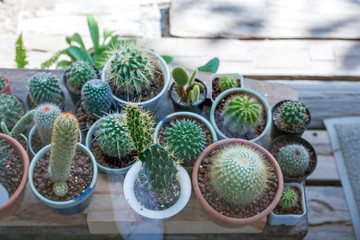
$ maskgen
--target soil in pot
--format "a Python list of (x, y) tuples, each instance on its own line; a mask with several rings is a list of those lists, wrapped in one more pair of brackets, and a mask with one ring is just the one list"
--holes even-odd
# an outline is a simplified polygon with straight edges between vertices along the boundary
[[(212, 84), (212, 97), (214, 101), (217, 97), (218, 96), (223, 92), (220, 88), (220, 79), (221, 78), (217, 77), (213, 79)], [(236, 79), (236, 87), (241, 87), (241, 79)]]
[(35, 167), (33, 177), (34, 185), (37, 191), (43, 196), (48, 199), (55, 201), (66, 201), (77, 198), (86, 191), (89, 187), (91, 183), (93, 176), (93, 168), (91, 160), (89, 156), (82, 152), (77, 149), (75, 156), (71, 164), (70, 176), (67, 182), (68, 188), (69, 189), (66, 195), (62, 197), (55, 196), (52, 190), (53, 184), (51, 180), (48, 171), (50, 155), (50, 150), (46, 153), (44, 158), (39, 159)]
[(302, 215), (304, 212), (304, 210), (302, 206), (302, 197), (300, 189), (296, 187), (289, 187), (294, 190), (297, 196), (297, 202), (295, 206), (291, 208), (287, 209), (288, 208), (284, 208), (278, 205), (276, 207), (273, 211), (275, 214), (280, 215), (286, 215), (291, 214)]
[(98, 119), (94, 119), (92, 118), (86, 113), (85, 108), (84, 108), (82, 103), (80, 103), (77, 109), (75, 114), (78, 119), (79, 123), (79, 128), (80, 126), (81, 131), (87, 131), (93, 124)]

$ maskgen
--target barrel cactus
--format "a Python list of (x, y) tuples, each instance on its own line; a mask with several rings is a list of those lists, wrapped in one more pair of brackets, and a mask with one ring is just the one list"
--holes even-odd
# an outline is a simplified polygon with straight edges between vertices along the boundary
[(258, 199), (262, 196), (267, 186), (269, 175), (268, 167), (265, 162), (264, 156), (253, 147), (242, 144), (234, 144), (225, 147), (213, 156), (211, 160), (212, 162), (212, 166), (210, 170), (210, 183), (220, 198), (221, 198), (230, 204), (243, 206), (249, 204)]
[(303, 145), (297, 144), (290, 144), (292, 145), (287, 145), (281, 148), (277, 155), (277, 160), (279, 164), (284, 175), (290, 176), (298, 176), (305, 173), (306, 169), (308, 168), (309, 162), (309, 154), (307, 150)]
[(110, 110), (112, 102), (112, 95), (111, 90), (108, 84), (101, 80), (97, 79), (93, 79), (85, 83), (82, 89), (81, 94), (81, 100), (87, 114), (92, 118), (96, 119), (102, 116)]
[(292, 188), (288, 187), (284, 188), (279, 202), (278, 205), (283, 208), (286, 209), (291, 209), (291, 208), (296, 206), (297, 204), (298, 198), (296, 193)]
[(236, 87), (236, 81), (232, 76), (228, 75), (221, 77), (220, 82), (220, 89), (223, 91)]
[(0, 121), (3, 122), (8, 125), (14, 124), (17, 120), (21, 118), (21, 114), (23, 110), (23, 105), (19, 99), (13, 95), (1, 94), (0, 97)]
[(50, 143), (52, 133), (53, 125), (55, 119), (61, 112), (60, 108), (56, 105), (49, 103), (45, 103), (40, 105), (35, 109), (34, 120), (35, 124), (37, 127), (41, 142), (44, 144), (46, 144)]
[(62, 94), (57, 77), (53, 74), (49, 73), (38, 73), (30, 79), (29, 86), (28, 85), (29, 95), (30, 101), (36, 106), (40, 104), (48, 102), (56, 104), (60, 104), (63, 98)]
[(68, 68), (66, 72), (67, 82), (68, 85), (71, 89), (72, 90), (76, 92), (80, 92), (82, 88), (83, 85), (89, 80), (97, 78), (97, 74), (96, 71), (92, 65), (87, 62), (83, 61), (76, 61), (71, 64)]
[(291, 126), (295, 126), (302, 122), (303, 121), (305, 117), (306, 109), (300, 102), (294, 101), (287, 101), (281, 106), (280, 111), (280, 118), (287, 124)]

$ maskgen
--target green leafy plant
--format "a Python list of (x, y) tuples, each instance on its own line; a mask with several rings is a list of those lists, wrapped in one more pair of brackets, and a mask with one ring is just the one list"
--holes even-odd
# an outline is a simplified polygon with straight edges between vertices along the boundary
[(54, 74), (50, 73), (43, 73), (43, 72), (35, 75), (30, 79), (28, 88), (30, 101), (36, 106), (40, 104), (48, 102), (56, 104), (60, 104), (62, 99), (62, 94), (58, 79)]
[(281, 106), (280, 111), (280, 118), (287, 124), (292, 125), (290, 126), (295, 126), (302, 122), (303, 121), (305, 117), (306, 109), (300, 102), (294, 101), (287, 101)]
[(296, 206), (298, 199), (296, 192), (291, 188), (289, 187), (285, 187), (287, 188), (284, 188), (279, 202), (278, 205), (285, 209), (289, 209)]
[(197, 68), (200, 71), (214, 73), (216, 73), (219, 67), (220, 62), (218, 58), (216, 57), (212, 59), (204, 65)]
[(17, 68), (25, 68), (29, 63), (26, 58), (27, 58), (26, 50), (23, 44), (22, 35), (22, 33), (21, 33), (18, 38), (16, 42), (16, 46), (15, 48), (16, 52), (15, 61), (17, 65)]
[(88, 81), (92, 79), (96, 79), (97, 77), (97, 73), (93, 67), (93, 66), (88, 63), (89, 62), (80, 61), (76, 61), (71, 64), (67, 69), (66, 73), (65, 74), (67, 78), (67, 84), (72, 90), (76, 92), (80, 92), (84, 84)]
[(304, 173), (308, 167), (310, 158), (307, 150), (303, 145), (297, 144), (290, 144), (292, 145), (287, 145), (281, 148), (277, 155), (277, 160), (280, 166), (283, 173), (288, 176), (296, 176), (300, 175)]
[(220, 89), (223, 91), (236, 87), (236, 81), (232, 76), (228, 75), (221, 77), (220, 82)]
[(9, 146), (10, 145), (3, 145), (4, 140), (0, 140), (0, 144), (1, 146), (2, 145), (1, 147), (0, 145), (0, 152), (1, 153), (0, 156), (0, 175), (4, 175), (4, 174), (6, 170), (6, 168), (2, 167), (2, 163), (7, 161), (7, 160), (12, 154), (14, 150), (14, 149), (11, 150), (6, 153), (2, 153), (2, 152), (6, 150)]

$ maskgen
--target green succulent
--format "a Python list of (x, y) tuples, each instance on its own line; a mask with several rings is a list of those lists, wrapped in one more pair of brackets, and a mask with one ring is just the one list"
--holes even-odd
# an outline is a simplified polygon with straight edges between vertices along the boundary
[(36, 106), (43, 103), (49, 103), (60, 104), (62, 100), (62, 94), (58, 79), (54, 74), (50, 73), (38, 73), (30, 79), (29, 85), (28, 87), (29, 93), (29, 97), (32, 103)]
[(228, 75), (221, 77), (220, 82), (220, 87), (221, 91), (226, 91), (224, 90), (230, 89), (236, 87), (236, 81), (232, 76)]
[(26, 129), (33, 121), (33, 117), (35, 113), (35, 110), (31, 110), (28, 112), (19, 119), (14, 126), (11, 131), (9, 135), (15, 138), (21, 135)]
[(67, 68), (66, 74), (65, 72), (67, 79), (67, 83), (71, 89), (77, 92), (80, 92), (84, 84), (88, 81), (92, 79), (96, 79), (97, 77), (97, 73), (93, 66), (87, 62), (83, 61), (77, 61), (73, 63)]
[(6, 84), (5, 80), (2, 74), (0, 72), (0, 91), (2, 91)]
[(21, 118), (21, 113), (23, 109), (23, 105), (19, 99), (13, 95), (1, 94), (0, 97), (0, 121), (5, 123), (6, 125), (10, 124), (14, 124), (15, 122)]
[(292, 126), (295, 126), (302, 122), (305, 118), (306, 109), (300, 102), (294, 101), (288, 101), (284, 103), (280, 109), (280, 118), (286, 123)]
[(0, 145), (2, 145), (2, 146), (0, 146), (0, 175), (4, 175), (6, 170), (8, 169), (3, 167), (2, 168), (2, 163), (7, 161), (7, 160), (12, 154), (14, 150), (13, 149), (9, 151), (6, 153), (1, 153), (4, 151), (10, 146), (8, 145), (3, 145), (4, 142), (4, 140), (0, 140)]
[(51, 138), (52, 134), (53, 124), (55, 120), (55, 119), (61, 112), (60, 108), (56, 105), (49, 103), (45, 103), (40, 105), (35, 109), (34, 120), (35, 124), (37, 127), (41, 142), (44, 144), (46, 144), (50, 143)]
[(304, 173), (308, 167), (310, 158), (307, 149), (303, 146), (299, 144), (290, 144), (292, 145), (287, 145), (281, 148), (277, 155), (277, 160), (279, 164), (284, 175), (291, 176), (296, 176), (300, 175)]
[(278, 205), (285, 209), (289, 209), (296, 206), (298, 199), (296, 192), (291, 188), (289, 187), (285, 188), (284, 188), (279, 202)]

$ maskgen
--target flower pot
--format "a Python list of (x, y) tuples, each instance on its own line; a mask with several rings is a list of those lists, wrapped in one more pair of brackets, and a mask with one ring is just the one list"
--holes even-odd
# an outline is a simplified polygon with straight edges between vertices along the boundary
[(277, 156), (277, 152), (275, 152), (272, 148), (279, 143), (285, 141), (302, 145), (307, 149), (310, 155), (310, 163), (304, 175), (299, 177), (290, 177), (283, 174), (284, 180), (286, 182), (296, 182), (301, 183), (301, 182), (306, 180), (315, 170), (317, 165), (317, 155), (313, 147), (309, 142), (302, 138), (296, 136), (288, 135), (283, 135), (285, 136), (280, 136), (274, 139), (270, 144), (267, 149), (275, 158), (276, 160)]
[(301, 103), (306, 109), (307, 113), (309, 117), (309, 120), (305, 127), (305, 128), (302, 129), (297, 131), (292, 131), (284, 129), (277, 125), (274, 120), (274, 111), (285, 102), (290, 101), (288, 100), (282, 100), (274, 105), (271, 111), (272, 115), (272, 119), (271, 138), (273, 139), (279, 136), (286, 135), (291, 135), (301, 137), (306, 130), (307, 130), (311, 123), (311, 114), (308, 108), (302, 103)]
[[(62, 103), (61, 103), (58, 105), (62, 111), (63, 109), (64, 111), (65, 106), (66, 98), (63, 90), (61, 90), (62, 96), (63, 96), (63, 100)], [(30, 100), (29, 93), (26, 98), (26, 104), (29, 110), (30, 109), (35, 109), (38, 106), (35, 106), (32, 108), (32, 103), (30, 103)]]
[(198, 82), (203, 84), (205, 88), (204, 92), (200, 94), (200, 97), (202, 97), (196, 104), (192, 105), (187, 105), (180, 101), (180, 98), (174, 89), (175, 85), (175, 83), (172, 83), (172, 84), (169, 91), (170, 91), (170, 97), (172, 101), (173, 105), (173, 108), (175, 112), (182, 111), (186, 111), (193, 112), (197, 114), (201, 114), (207, 94), (207, 88), (205, 83), (198, 79), (193, 80), (196, 82)]
[(178, 172), (177, 173), (176, 178), (180, 185), (180, 195), (178, 200), (175, 204), (168, 208), (164, 210), (152, 210), (144, 208), (141, 204), (137, 199), (134, 192), (134, 184), (142, 165), (140, 161), (137, 161), (130, 169), (126, 175), (123, 186), (124, 186), (124, 195), (126, 200), (132, 209), (137, 213), (143, 217), (147, 219), (158, 220), (165, 220), (175, 215), (181, 211), (185, 207), (189, 200), (191, 195), (191, 183), (190, 178), (185, 169), (179, 165), (177, 165)]
[[(244, 88), (244, 80), (242, 75), (237, 73), (225, 73), (223, 74), (215, 73), (211, 75), (211, 86), (210, 99), (213, 103), (215, 100), (213, 94), (214, 91), (213, 84), (214, 79), (223, 77), (224, 76), (232, 76), (235, 80), (239, 79), (240, 81), (240, 85), (235, 87), (238, 88)], [(222, 92), (221, 89), (220, 91)]]
[[(121, 105), (132, 104), (139, 104), (139, 106), (145, 106), (143, 107), (154, 112), (156, 109), (158, 105), (160, 99), (166, 92), (167, 91), (170, 79), (170, 71), (168, 66), (161, 56), (156, 53), (152, 51), (147, 49), (142, 49), (147, 52), (152, 56), (155, 61), (156, 66), (157, 66), (162, 73), (162, 74), (164, 78), (164, 85), (160, 93), (151, 99), (150, 99), (146, 101), (142, 101), (138, 103), (138, 101), (133, 102), (129, 102), (125, 100), (119, 98), (114, 95), (115, 94), (112, 95), (114, 100)], [(110, 67), (110, 62), (114, 59), (113, 55), (106, 63), (102, 72), (101, 73), (101, 80), (106, 81), (107, 72), (109, 67)]]
[(264, 110), (266, 114), (266, 123), (264, 128), (260, 135), (254, 138), (250, 139), (245, 139), (254, 142), (259, 142), (267, 133), (270, 129), (271, 125), (271, 113), (270, 108), (268, 104), (264, 98), (258, 93), (248, 89), (242, 88), (232, 88), (234, 89), (229, 89), (221, 93), (216, 99), (212, 105), (210, 113), (210, 121), (219, 137), (219, 139), (226, 139), (230, 137), (228, 136), (227, 136), (221, 131), (216, 123), (216, 120), (215, 111), (219, 103), (228, 96), (231, 95), (239, 93), (243, 93), (256, 97), (263, 106)]
[(0, 92), (0, 94), (9, 94), (11, 95), (12, 93), (9, 80), (3, 75), (1, 76), (3, 77), (5, 81), (5, 85), (4, 87)]
[(46, 198), (39, 193), (36, 189), (34, 185), (33, 178), (34, 171), (36, 164), (36, 162), (44, 156), (46, 152), (50, 151), (51, 145), (48, 145), (41, 149), (34, 157), (30, 165), (29, 172), (29, 181), (31, 189), (35, 195), (40, 201), (42, 203), (46, 205), (54, 212), (58, 214), (65, 215), (73, 215), (81, 212), (88, 206), (96, 184), (97, 178), (98, 173), (95, 159), (91, 152), (83, 145), (77, 142), (77, 149), (89, 156), (93, 166), (93, 177), (90, 185), (83, 194), (74, 199), (66, 201), (54, 201)]
[(302, 184), (296, 183), (284, 183), (284, 187), (295, 187), (299, 189), (301, 193), (301, 206), (302, 204), (303, 213), (299, 215), (297, 214), (277, 214), (272, 211), (270, 214), (268, 218), (268, 224), (271, 225), (283, 225), (292, 226), (296, 225), (299, 220), (304, 216), (306, 215), (307, 211), (306, 207), (305, 190)]
[(5, 205), (0, 206), (0, 220), (5, 218), (9, 216), (15, 211), (17, 210), (21, 203), (23, 199), (25, 190), (26, 182), (27, 184), (29, 165), (29, 159), (27, 154), (25, 150), (18, 141), (17, 141), (13, 138), (7, 135), (0, 133), (0, 139), (4, 139), (7, 143), (13, 147), (15, 151), (17, 151), (20, 156), (22, 160), (24, 171), (23, 177), (22, 175), (20, 184), (15, 192), (9, 199)]
[[(246, 224), (250, 224), (254, 222), (258, 221), (265, 217), (275, 208), (278, 203), (280, 199), (283, 188), (283, 179), (280, 167), (272, 155), (265, 149), (259, 145), (255, 143), (246, 140), (238, 139), (226, 139), (216, 142), (209, 146), (200, 154), (195, 163), (192, 175), (192, 179), (193, 187), (195, 194), (205, 212), (210, 220), (221, 226), (228, 228), (236, 228)], [(270, 163), (274, 166), (274, 171), (277, 177), (278, 181), (278, 186), (273, 199), (269, 205), (262, 211), (256, 215), (250, 217), (244, 218), (234, 218), (226, 216), (221, 214), (212, 207), (210, 205), (204, 197), (200, 189), (198, 177), (199, 173), (199, 168), (203, 161), (211, 152), (220, 148), (226, 145), (234, 144), (235, 143), (239, 143), (247, 145), (252, 147), (256, 149), (265, 155)]]

